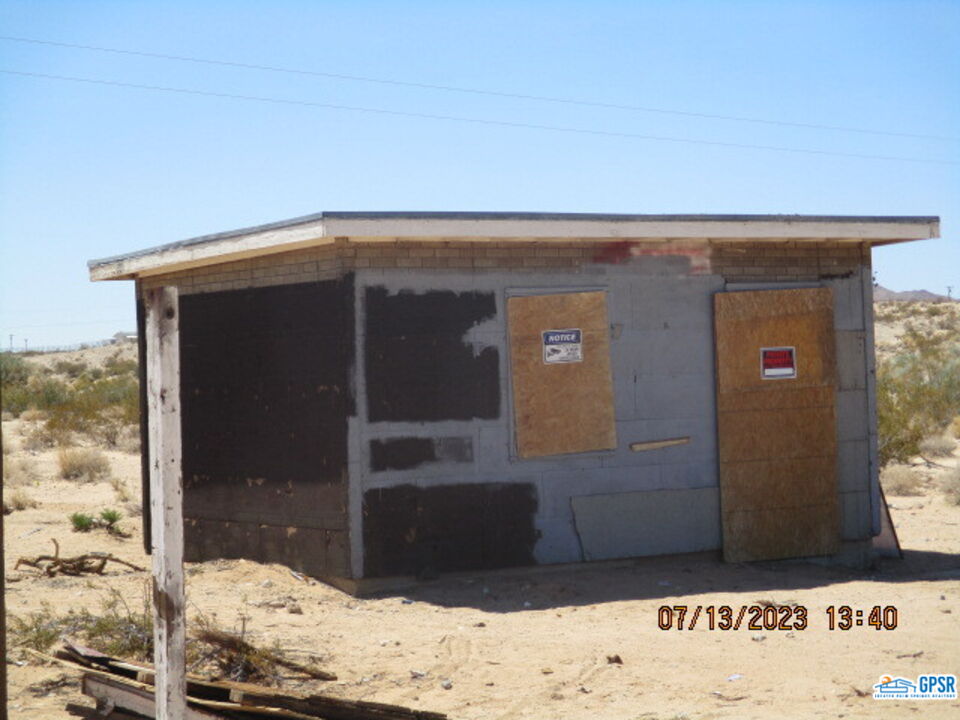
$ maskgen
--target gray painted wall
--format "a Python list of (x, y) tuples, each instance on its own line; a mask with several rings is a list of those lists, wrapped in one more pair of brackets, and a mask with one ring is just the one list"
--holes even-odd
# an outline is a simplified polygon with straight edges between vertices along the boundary
[[(357, 345), (355, 374), (357, 417), (351, 419), (349, 430), (351, 541), (354, 578), (362, 576), (362, 495), (368, 489), (408, 484), (425, 487), (456, 483), (529, 482), (537, 486), (539, 502), (536, 524), (541, 536), (534, 553), (540, 563), (574, 562), (585, 559), (570, 500), (575, 497), (629, 493), (633, 505), (647, 493), (651, 507), (682, 504), (684, 491), (694, 503), (703, 489), (718, 487), (712, 304), (713, 293), (736, 289), (808, 287), (812, 284), (728, 285), (720, 275), (682, 275), (684, 268), (657, 258), (640, 258), (626, 266), (595, 265), (567, 274), (508, 271), (426, 270), (358, 270), (356, 276)], [(499, 349), (502, 411), (499, 419), (429, 423), (367, 422), (364, 357), (365, 327), (365, 291), (368, 286), (385, 286), (390, 292), (435, 290), (490, 291), (496, 295), (497, 317), (467, 331), (465, 339), (478, 347), (493, 345)], [(618, 446), (617, 450), (521, 461), (514, 454), (505, 301), (510, 295), (600, 289), (607, 291)], [(872, 402), (873, 362), (871, 286), (868, 268), (850, 277), (823, 281), (834, 290), (839, 380), (837, 403), (839, 481), (843, 540), (866, 539), (880, 526), (875, 463), (876, 423)], [(369, 465), (370, 440), (409, 437), (469, 437), (474, 447), (472, 462), (439, 462), (403, 471), (371, 472)], [(649, 547), (625, 546), (625, 555), (694, 551), (720, 546), (719, 512), (707, 514), (712, 525), (694, 537), (677, 524), (662, 523), (663, 542)], [(631, 452), (629, 443), (690, 436), (690, 444), (643, 452)], [(612, 509), (609, 522), (621, 525), (630, 519)], [(656, 514), (646, 514), (646, 522), (656, 522)]]

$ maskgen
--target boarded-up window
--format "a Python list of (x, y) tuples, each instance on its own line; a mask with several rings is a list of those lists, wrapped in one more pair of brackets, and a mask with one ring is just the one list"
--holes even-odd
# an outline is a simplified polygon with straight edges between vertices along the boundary
[(526, 458), (616, 448), (616, 437), (610, 363), (609, 332), (605, 292), (580, 292), (509, 298), (508, 305), (512, 376), (517, 447), (519, 457)]

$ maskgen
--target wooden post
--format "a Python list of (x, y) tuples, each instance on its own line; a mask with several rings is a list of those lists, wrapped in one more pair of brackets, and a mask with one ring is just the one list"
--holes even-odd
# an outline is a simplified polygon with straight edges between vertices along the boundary
[(148, 411), (152, 537), (154, 625), (154, 644), (156, 719), (181, 720), (186, 714), (185, 652), (185, 596), (184, 589), (180, 400), (178, 295), (176, 287), (164, 287), (147, 291), (146, 300)]

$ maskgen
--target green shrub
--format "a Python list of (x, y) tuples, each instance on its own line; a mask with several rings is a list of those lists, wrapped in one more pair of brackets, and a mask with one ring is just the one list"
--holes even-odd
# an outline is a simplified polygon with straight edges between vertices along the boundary
[(62, 381), (54, 378), (34, 378), (28, 385), (31, 395), (31, 409), (51, 411), (67, 403), (71, 397), (70, 387)]
[(80, 361), (58, 360), (53, 365), (54, 372), (64, 375), (72, 379), (80, 377), (88, 368), (87, 363)]
[(2, 394), (2, 402), (0, 405), (4, 413), (8, 413), (14, 417), (18, 417), (29, 408), (30, 395), (26, 385), (11, 385), (0, 388), (0, 394)]
[(32, 373), (32, 366), (26, 361), (17, 355), (9, 352), (2, 352), (0, 355), (0, 384), (5, 392), (8, 387), (25, 384)]
[(70, 387), (61, 380), (36, 374), (31, 376), (25, 383), (12, 385), (3, 387), (2, 392), (3, 398), (2, 409), (9, 412), (15, 416), (19, 416), (27, 410), (43, 410), (47, 411), (63, 405), (70, 397)]
[(75, 432), (90, 435), (93, 439), (111, 446), (116, 445), (124, 426), (139, 422), (139, 387), (136, 378), (128, 376), (117, 376), (94, 381), (80, 380), (66, 401), (51, 410), (47, 425), (52, 430)]
[(94, 517), (90, 515), (78, 512), (76, 512), (68, 516), (75, 532), (88, 532), (96, 526), (96, 521)]
[(138, 361), (130, 359), (123, 360), (116, 357), (110, 357), (104, 364), (103, 368), (106, 375), (111, 376), (118, 376), (127, 375), (135, 377), (138, 375)]
[(114, 509), (105, 509), (101, 511), (100, 516), (101, 520), (109, 526), (114, 524), (122, 518), (122, 514), (118, 511)]
[(123, 517), (121, 513), (114, 509), (105, 509), (100, 512), (99, 521), (101, 526), (105, 528), (111, 535), (122, 537), (129, 537), (119, 526), (119, 520)]
[(920, 453), (920, 444), (924, 439), (943, 431), (960, 410), (960, 347), (944, 340), (943, 336), (932, 336), (908, 325), (903, 340), (905, 352), (891, 359), (879, 362), (877, 370), (877, 395), (879, 450), (879, 459), (881, 467), (893, 461), (905, 462)]

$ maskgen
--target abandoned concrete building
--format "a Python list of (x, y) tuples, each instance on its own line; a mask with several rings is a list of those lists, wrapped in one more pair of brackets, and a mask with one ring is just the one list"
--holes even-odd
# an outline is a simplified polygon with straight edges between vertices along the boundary
[(199, 238), (89, 263), (92, 280), (136, 280), (141, 354), (146, 352), (141, 298), (150, 287), (178, 287), (185, 539), (187, 560), (240, 557), (281, 563), (354, 590), (363, 579), (716, 550), (728, 561), (823, 556), (854, 562), (867, 557), (881, 523), (874, 382), (871, 247), (939, 236), (938, 217), (902, 217), (359, 212), (326, 213)]

